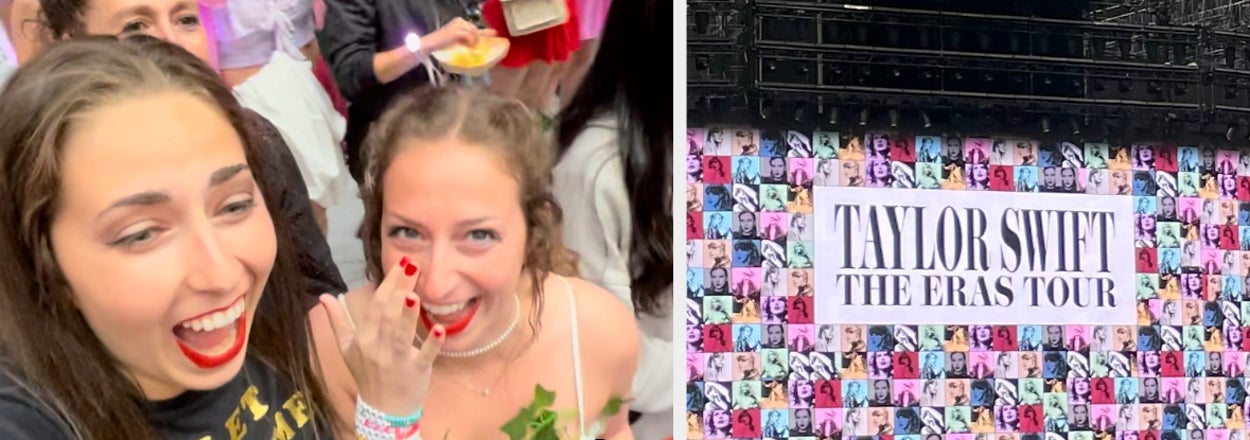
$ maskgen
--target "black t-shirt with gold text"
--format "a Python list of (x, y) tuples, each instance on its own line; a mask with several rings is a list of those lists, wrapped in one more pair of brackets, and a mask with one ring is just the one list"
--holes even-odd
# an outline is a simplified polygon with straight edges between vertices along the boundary
[[(207, 391), (189, 391), (172, 399), (151, 403), (147, 419), (163, 439), (210, 440), (282, 439), (287, 440), (314, 439), (314, 424), (310, 421), (311, 411), (303, 395), (280, 381), (274, 371), (259, 361), (249, 357), (237, 377), (218, 389)], [(53, 416), (51, 411), (16, 384), (8, 375), (0, 374), (0, 440), (73, 440), (66, 426)], [(320, 439), (333, 439), (333, 435), (323, 428)]]

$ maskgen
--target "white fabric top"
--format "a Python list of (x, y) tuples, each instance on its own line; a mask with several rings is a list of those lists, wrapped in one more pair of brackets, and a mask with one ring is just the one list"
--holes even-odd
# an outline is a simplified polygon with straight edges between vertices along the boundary
[(304, 59), (300, 49), (315, 38), (315, 14), (311, 0), (228, 0), (225, 6), (213, 9), (216, 31), (214, 35), (218, 45), (219, 66), (227, 69), (259, 66), (268, 61), (274, 52), (281, 51), (298, 60)]
[(0, 65), (4, 65), (17, 66), (17, 61), (16, 50), (11, 40), (5, 24), (1, 19), (0, 22)]
[[(566, 288), (566, 292), (569, 298), (571, 324), (571, 348), (575, 386), (578, 407), (580, 440), (595, 440), (605, 429), (604, 421), (597, 421), (587, 430), (585, 423), (586, 415), (583, 388), (583, 378), (581, 365), (580, 342), (577, 310), (575, 297), (573, 289), (567, 278), (559, 277)], [(352, 320), (348, 307), (345, 294), (339, 294), (337, 297), (344, 311), (349, 325), (354, 328), (355, 324)]]
[(346, 133), (346, 121), (334, 108), (328, 95), (313, 73), (310, 61), (293, 59), (284, 51), (272, 53), (262, 69), (232, 90), (243, 106), (262, 115), (279, 130), (295, 158), (310, 198), (323, 207), (333, 207), (348, 199), (350, 191), (355, 185), (346, 166), (339, 146)]
[(0, 20), (0, 90), (17, 68), (17, 61), (16, 52), (4, 23)]
[[(619, 154), (615, 116), (605, 116), (592, 121), (579, 136), (554, 170), (554, 195), (564, 211), (563, 236), (566, 245), (578, 253), (581, 277), (595, 283), (612, 293), (632, 309), (632, 278), (629, 266), (632, 229), (630, 202), (624, 178), (624, 165)], [(674, 435), (673, 416), (673, 355), (671, 286), (660, 295), (668, 302), (659, 316), (643, 316), (638, 318), (642, 339), (640, 362), (633, 384), (631, 409), (644, 414), (632, 427), (634, 437), (640, 440), (656, 440)]]

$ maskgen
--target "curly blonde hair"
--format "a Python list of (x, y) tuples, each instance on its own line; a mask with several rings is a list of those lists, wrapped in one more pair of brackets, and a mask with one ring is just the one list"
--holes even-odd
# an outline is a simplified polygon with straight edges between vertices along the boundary
[(530, 277), (536, 296), (533, 323), (541, 312), (542, 282), (551, 273), (567, 276), (577, 276), (576, 256), (563, 245), (560, 228), (562, 213), (551, 190), (551, 171), (553, 164), (552, 138), (544, 133), (536, 116), (518, 101), (506, 99), (477, 88), (455, 86), (431, 87), (420, 88), (397, 98), (372, 128), (364, 144), (366, 161), (362, 190), (365, 214), (358, 233), (364, 244), (367, 279), (379, 283), (385, 276), (381, 260), (383, 196), (383, 178), (406, 140), (438, 140), (452, 137), (477, 146), (483, 146), (498, 155), (519, 185), (519, 200), (526, 220), (525, 271)]

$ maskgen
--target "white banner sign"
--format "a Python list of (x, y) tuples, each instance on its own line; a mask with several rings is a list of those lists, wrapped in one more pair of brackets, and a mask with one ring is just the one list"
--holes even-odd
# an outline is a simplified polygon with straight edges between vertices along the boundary
[(867, 324), (1074, 324), (1135, 325), (1135, 276), (1132, 198), (1062, 194), (829, 187), (814, 188), (815, 232), (816, 322)]

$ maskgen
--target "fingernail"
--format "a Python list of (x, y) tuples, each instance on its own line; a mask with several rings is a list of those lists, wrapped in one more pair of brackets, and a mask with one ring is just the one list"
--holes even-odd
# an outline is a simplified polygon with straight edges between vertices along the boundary
[(407, 257), (402, 257), (399, 263), (400, 267), (405, 267), (405, 270), (409, 265), (409, 261)]
[(433, 331), (433, 333), (434, 337), (438, 338), (442, 338), (444, 334), (444, 330), (441, 326), (437, 326)]
[(405, 267), (404, 272), (406, 276), (412, 276), (417, 272), (418, 268), (414, 265), (409, 264)]
[(415, 299), (411, 297), (406, 297), (405, 299), (405, 303), (406, 307), (411, 308), (415, 307), (416, 303)]

